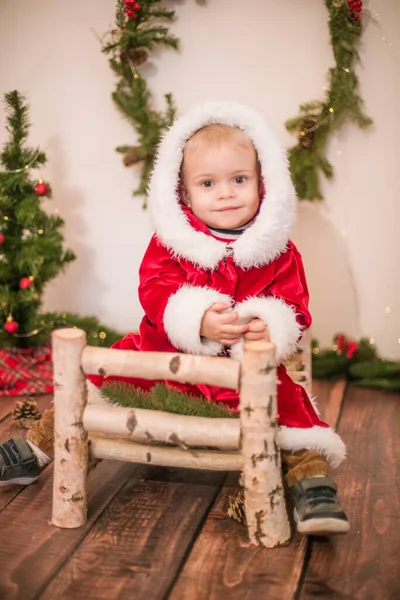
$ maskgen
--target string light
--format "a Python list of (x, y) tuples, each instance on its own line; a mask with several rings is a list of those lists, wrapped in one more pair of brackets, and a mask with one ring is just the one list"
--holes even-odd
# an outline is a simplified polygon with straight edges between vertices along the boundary
[(331, 114), (334, 113), (334, 109), (335, 108), (331, 107), (330, 106), (329, 111)]
[(16, 333), (12, 334), (13, 337), (18, 338), (28, 338), (38, 334), (39, 332), (43, 330), (43, 328), (39, 328), (41, 329), (36, 329), (28, 333), (22, 334), (18, 334)]
[(131, 59), (128, 56), (128, 63), (129, 65), (134, 79), (138, 79), (139, 77), (139, 76), (133, 63)]
[(392, 313), (391, 312), (391, 307), (387, 306), (386, 306), (385, 310), (386, 314)]
[(312, 352), (314, 355), (318, 355), (319, 353), (319, 349), (317, 348), (313, 348)]
[(370, 338), (369, 340), (369, 344), (372, 345), (376, 344), (375, 343), (375, 339), (374, 338)]
[(30, 169), (33, 163), (35, 162), (39, 155), (39, 152), (37, 152), (31, 162), (32, 163), (30, 163), (19, 169), (11, 170), (7, 171), (7, 173), (21, 173)]
[(103, 331), (102, 330), (99, 334), (99, 337), (104, 340), (106, 337), (106, 333)]
[(44, 229), (38, 229), (37, 233), (40, 235), (42, 235), (44, 231), (42, 230)]

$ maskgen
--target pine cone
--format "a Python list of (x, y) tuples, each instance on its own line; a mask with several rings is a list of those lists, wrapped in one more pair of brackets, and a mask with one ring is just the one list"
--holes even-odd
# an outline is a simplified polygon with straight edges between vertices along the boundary
[(32, 422), (41, 418), (41, 414), (37, 406), (37, 402), (31, 399), (27, 399), (23, 401), (17, 401), (12, 416), (19, 426), (23, 428), (28, 428)]
[(129, 62), (135, 67), (139, 66), (145, 63), (148, 58), (148, 54), (146, 50), (142, 48), (133, 48), (128, 50), (121, 53), (120, 58), (123, 63), (127, 63)]
[(144, 160), (146, 159), (145, 154), (142, 148), (138, 146), (134, 147), (133, 145), (129, 150), (130, 151), (126, 152), (123, 158), (124, 165), (128, 167)]
[(229, 496), (229, 505), (227, 513), (229, 517), (233, 518), (240, 523), (246, 524), (246, 519), (244, 501), (244, 490), (240, 489), (234, 496)]
[(314, 141), (317, 129), (318, 128), (317, 123), (318, 123), (316, 119), (311, 117), (308, 117), (304, 119), (299, 132), (298, 141), (300, 146), (307, 149), (311, 147)]

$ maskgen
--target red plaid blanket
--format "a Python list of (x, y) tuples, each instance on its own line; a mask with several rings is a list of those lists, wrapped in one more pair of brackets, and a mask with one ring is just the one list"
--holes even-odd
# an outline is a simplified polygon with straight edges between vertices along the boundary
[(0, 349), (0, 396), (29, 395), (35, 395), (45, 393), (51, 393), (53, 390), (53, 379), (51, 353), (51, 346), (23, 349)]

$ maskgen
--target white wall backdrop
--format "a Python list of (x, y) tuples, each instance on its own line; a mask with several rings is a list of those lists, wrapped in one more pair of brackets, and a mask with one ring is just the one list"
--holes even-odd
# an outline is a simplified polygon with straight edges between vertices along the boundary
[[(125, 168), (114, 147), (136, 141), (133, 129), (118, 113), (110, 97), (115, 81), (97, 38), (113, 26), (114, 0), (0, 0), (0, 94), (15, 88), (29, 95), (32, 125), (31, 142), (47, 151), (49, 162), (42, 175), (50, 181), (55, 195), (52, 203), (66, 220), (65, 239), (79, 257), (48, 289), (45, 308), (96, 315), (109, 325), (126, 331), (136, 327), (142, 313), (137, 297), (138, 267), (151, 233), (148, 216), (141, 208), (141, 201), (130, 196), (137, 181), (137, 172)], [(380, 25), (368, 24), (360, 47), (362, 62), (357, 68), (367, 112), (375, 121), (367, 131), (348, 125), (330, 142), (329, 157), (335, 168), (335, 179), (323, 185), (325, 204), (301, 203), (293, 238), (303, 254), (312, 298), (313, 332), (325, 346), (337, 331), (374, 337), (383, 356), (400, 356), (400, 198), (399, 158), (400, 122), (400, 2), (396, 0), (371, 0), (364, 2)], [(157, 109), (163, 106), (163, 93), (173, 92), (180, 112), (197, 103), (215, 98), (245, 102), (264, 113), (287, 148), (296, 140), (283, 128), (286, 119), (296, 115), (299, 103), (321, 97), (332, 58), (327, 25), (327, 11), (323, 0), (210, 0), (201, 6), (193, 0), (167, 0), (167, 4), (177, 10), (177, 19), (171, 28), (181, 39), (181, 52), (159, 51), (141, 71), (149, 80)], [(0, 110), (0, 144), (4, 144), (4, 111)]]

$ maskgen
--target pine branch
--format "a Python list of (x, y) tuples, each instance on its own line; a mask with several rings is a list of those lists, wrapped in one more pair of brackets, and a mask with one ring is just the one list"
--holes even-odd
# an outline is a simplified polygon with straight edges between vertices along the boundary
[[(299, 136), (297, 145), (289, 149), (288, 154), (291, 174), (299, 199), (322, 200), (319, 176), (320, 170), (328, 178), (333, 177), (333, 168), (325, 156), (327, 142), (330, 135), (350, 121), (361, 127), (369, 126), (373, 121), (363, 113), (363, 100), (357, 91), (358, 79), (353, 69), (353, 65), (360, 58), (356, 48), (362, 32), (361, 22), (353, 19), (346, 1), (340, 4), (331, 0), (325, 0), (329, 15), (329, 28), (333, 53), (336, 65), (329, 70), (329, 87), (324, 101), (314, 101), (302, 104), (299, 108), (300, 115), (287, 121), (285, 125), (288, 131), (297, 131)], [(306, 129), (307, 119), (315, 119), (316, 125), (314, 129)]]
[[(136, 19), (130, 19), (125, 13), (124, 0), (117, 0), (116, 29), (111, 32), (111, 38), (102, 46), (102, 51), (110, 56), (109, 63), (117, 78), (116, 88), (112, 95), (113, 100), (120, 111), (131, 123), (136, 131), (138, 138), (137, 144), (119, 146), (117, 151), (123, 153), (125, 165), (141, 164), (141, 181), (133, 195), (145, 196), (156, 150), (163, 131), (173, 123), (176, 112), (171, 93), (165, 96), (167, 105), (165, 112), (157, 111), (153, 108), (151, 95), (146, 82), (137, 71), (138, 67), (147, 58), (147, 52), (159, 47), (170, 47), (177, 50), (180, 40), (169, 32), (168, 28), (159, 21), (173, 21), (176, 11), (166, 9), (160, 0), (143, 0)], [(132, 153), (132, 161), (128, 154)]]
[(226, 406), (207, 401), (202, 398), (198, 398), (168, 387), (162, 383), (158, 383), (148, 392), (124, 382), (116, 381), (108, 381), (101, 388), (101, 393), (106, 400), (111, 404), (128, 407), (162, 411), (177, 414), (215, 418), (237, 418), (238, 414), (232, 411)]

